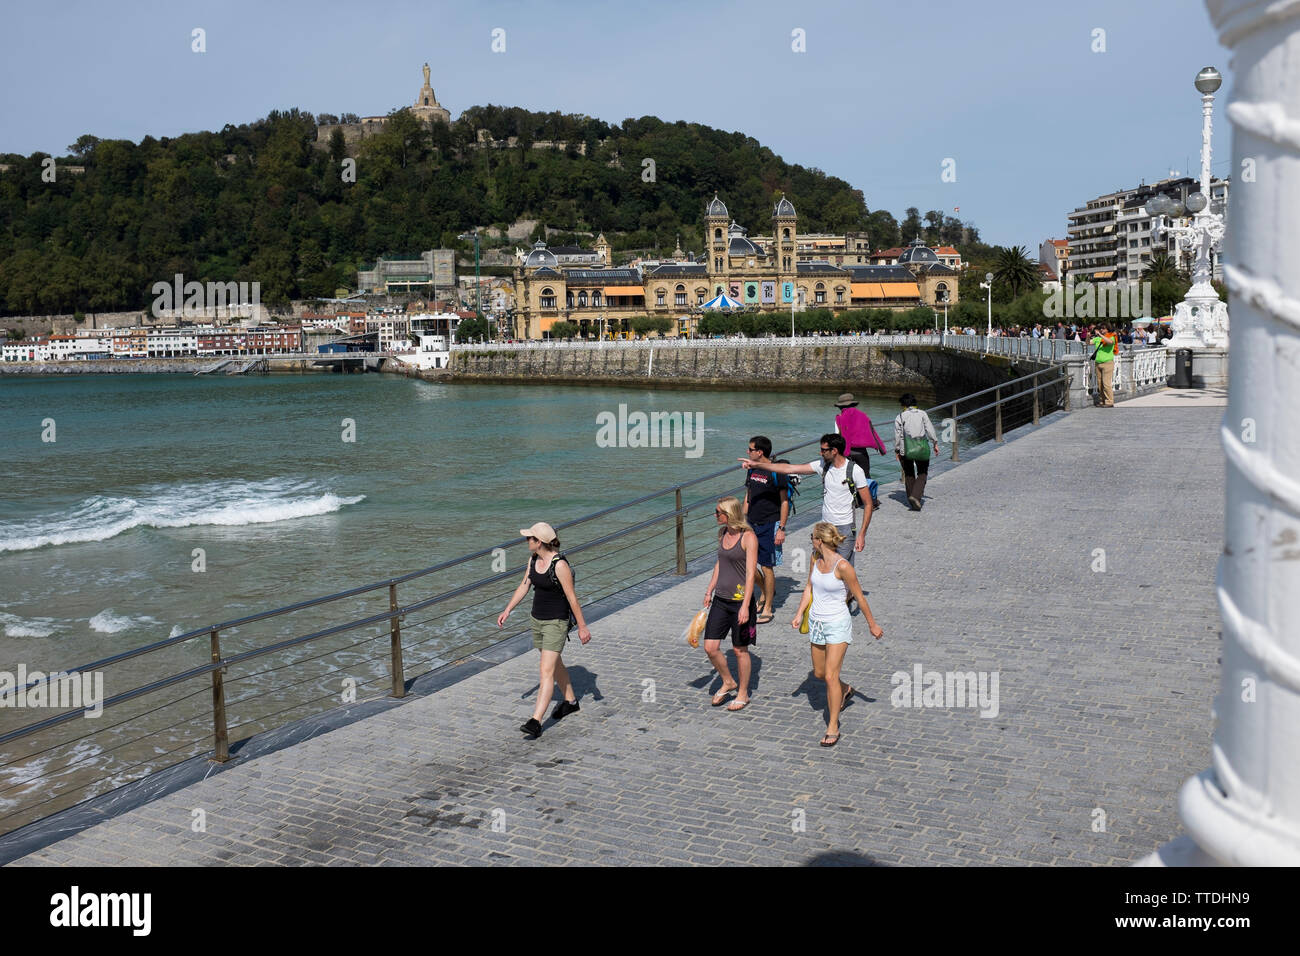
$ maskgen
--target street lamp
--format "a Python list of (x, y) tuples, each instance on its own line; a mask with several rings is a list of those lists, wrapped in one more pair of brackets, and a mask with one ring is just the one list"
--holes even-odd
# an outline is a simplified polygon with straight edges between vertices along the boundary
[[(1224, 216), (1209, 207), (1213, 95), (1221, 87), (1222, 75), (1212, 67), (1205, 67), (1197, 75), (1193, 84), (1201, 94), (1203, 116), (1200, 189), (1181, 202), (1159, 194), (1146, 203), (1145, 210), (1154, 220), (1152, 231), (1154, 237), (1172, 236), (1184, 251), (1195, 250), (1192, 285), (1183, 300), (1176, 306), (1171, 329), (1174, 334), (1168, 345), (1172, 347), (1226, 347), (1228, 334), (1228, 310), (1211, 285), (1211, 254), (1221, 246), (1225, 231)], [(1180, 219), (1189, 213), (1193, 216), (1190, 224), (1164, 224), (1161, 217)]]
[(480, 256), (480, 242), (479, 235), (476, 229), (474, 232), (459, 235), (458, 239), (462, 241), (473, 241), (475, 252), (476, 305), (476, 317), (482, 318), (481, 301)]
[(986, 352), (988, 345), (987, 339), (992, 337), (991, 308), (991, 293), (994, 276), (992, 272), (987, 272), (985, 278), (985, 282), (979, 284), (979, 288), (988, 290), (987, 296), (988, 304), (988, 327), (986, 337)]

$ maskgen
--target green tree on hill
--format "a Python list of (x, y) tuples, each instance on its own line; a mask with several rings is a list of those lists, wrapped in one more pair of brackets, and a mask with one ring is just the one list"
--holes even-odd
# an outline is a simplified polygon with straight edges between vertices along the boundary
[[(406, 109), (393, 112), (385, 129), (356, 145), (357, 182), (343, 182), (341, 164), (350, 150), (339, 130), (321, 148), (316, 144), (317, 118), (297, 109), (275, 110), (262, 120), (214, 131), (136, 142), (81, 136), (68, 150), (87, 171), (46, 184), (40, 180), (42, 154), (0, 157), (11, 168), (0, 176), (0, 313), (147, 308), (152, 284), (182, 273), (188, 281), (259, 281), (263, 301), (273, 304), (355, 286), (357, 265), (377, 257), (447, 247), (469, 227), (531, 218), (588, 243), (590, 234), (603, 230), (615, 250), (668, 254), (680, 237), (686, 248), (700, 250), (705, 202), (717, 191), (735, 218), (755, 233), (768, 231), (777, 194), (784, 193), (798, 206), (800, 231), (863, 231), (878, 248), (907, 239), (889, 212), (868, 210), (861, 192), (819, 170), (789, 164), (751, 137), (684, 122), (667, 123), (655, 117), (630, 118), (617, 125), (580, 115), (488, 105), (469, 108), (455, 124), (423, 125)], [(498, 141), (518, 137), (521, 148), (477, 149), (479, 128)], [(571, 144), (566, 151), (525, 148), (542, 141)], [(655, 181), (643, 181), (643, 158), (655, 161)]]

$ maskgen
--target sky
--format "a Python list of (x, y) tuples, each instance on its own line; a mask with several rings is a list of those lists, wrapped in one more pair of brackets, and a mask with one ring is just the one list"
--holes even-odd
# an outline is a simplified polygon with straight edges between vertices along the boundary
[[(1066, 213), (1098, 195), (1179, 172), (1199, 175), (1200, 103), (1192, 82), (1198, 69), (1214, 64), (1226, 75), (1215, 105), (1215, 176), (1231, 173), (1230, 127), (1222, 113), (1231, 93), (1230, 72), (1201, 0), (1020, 0), (900, 2), (822, 0), (807, 5), (788, 2), (483, 0), (470, 4), (312, 0), (19, 3), (0, 0), (6, 55), (0, 59), (0, 153), (63, 155), (81, 134), (137, 140), (253, 122), (275, 108), (375, 116), (414, 102), (427, 60), (438, 101), (455, 116), (471, 105), (493, 104), (590, 115), (612, 123), (647, 114), (750, 134), (788, 162), (820, 169), (861, 189), (871, 210), (940, 209), (978, 226), (985, 242), (1036, 248), (1047, 237), (1065, 237)], [(194, 52), (194, 29), (204, 30), (204, 52)]]

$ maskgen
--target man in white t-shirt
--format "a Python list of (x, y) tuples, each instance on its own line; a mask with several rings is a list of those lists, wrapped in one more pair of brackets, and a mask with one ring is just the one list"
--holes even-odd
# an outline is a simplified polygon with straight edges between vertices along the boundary
[[(766, 461), (762, 466), (765, 470), (788, 475), (823, 475), (822, 520), (834, 525), (845, 538), (838, 550), (839, 554), (851, 563), (855, 552), (863, 551), (865, 534), (872, 517), (873, 511), (867, 477), (860, 466), (845, 457), (845, 439), (841, 434), (829, 433), (822, 436), (820, 442), (820, 459), (806, 464), (786, 464)], [(864, 513), (861, 528), (854, 530), (853, 498), (854, 492), (860, 499)], [(739, 459), (747, 470), (753, 463), (747, 459)], [(848, 481), (851, 477), (853, 488), (851, 492)]]

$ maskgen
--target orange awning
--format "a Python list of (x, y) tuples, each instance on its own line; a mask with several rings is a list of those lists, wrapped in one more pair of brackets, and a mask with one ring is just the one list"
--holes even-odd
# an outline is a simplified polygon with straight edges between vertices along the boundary
[(920, 293), (917, 283), (900, 282), (892, 283), (881, 283), (885, 298), (920, 298)]
[(644, 296), (645, 292), (643, 286), (630, 286), (616, 287), (605, 287), (603, 291), (606, 296)]
[(852, 283), (851, 288), (851, 298), (882, 299), (885, 295), (880, 283), (868, 283)]

